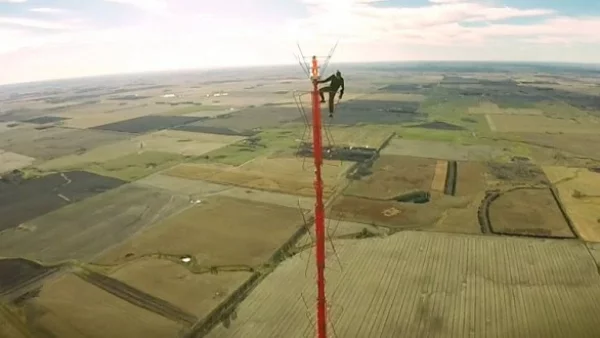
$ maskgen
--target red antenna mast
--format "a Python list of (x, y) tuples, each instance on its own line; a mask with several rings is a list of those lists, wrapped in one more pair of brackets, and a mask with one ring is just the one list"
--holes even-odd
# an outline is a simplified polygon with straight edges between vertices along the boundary
[[(316, 256), (317, 274), (317, 338), (327, 338), (327, 309), (325, 285), (325, 211), (323, 199), (323, 182), (321, 172), (323, 161), (322, 123), (320, 95), (318, 85), (318, 81), (320, 78), (320, 71), (317, 56), (312, 56), (312, 61), (310, 67), (306, 62), (305, 58), (299, 45), (298, 46), (301, 58), (297, 57), (302, 68), (312, 81), (313, 87), (311, 92), (312, 102), (312, 116), (313, 154), (315, 170), (315, 178), (314, 185), (316, 198), (315, 209)], [(335, 43), (320, 70), (324, 73), (337, 46), (338, 42)], [(300, 99), (297, 103), (303, 115), (304, 113)], [(307, 125), (310, 121), (304, 115)]]
[(316, 259), (317, 271), (317, 338), (327, 338), (327, 313), (325, 286), (325, 213), (323, 199), (323, 182), (321, 172), (323, 161), (322, 134), (322, 126), (320, 96), (318, 85), (319, 75), (319, 69), (317, 57), (312, 56), (311, 78), (313, 82), (312, 101), (313, 152), (315, 171), (315, 179), (314, 183), (316, 199), (315, 206)]

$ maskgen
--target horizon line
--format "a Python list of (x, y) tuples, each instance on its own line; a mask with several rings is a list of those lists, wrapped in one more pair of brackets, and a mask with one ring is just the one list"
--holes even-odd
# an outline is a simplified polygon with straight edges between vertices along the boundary
[[(110, 73), (94, 75), (80, 76), (72, 76), (30, 81), (25, 81), (0, 83), (0, 87), (15, 86), (31, 84), (41, 84), (49, 82), (87, 79), (107, 77), (129, 76), (147, 74), (171, 73), (192, 72), (197, 72), (199, 71), (206, 72), (228, 70), (244, 70), (265, 68), (274, 67), (272, 68), (299, 66), (298, 62), (269, 64), (268, 65), (262, 64), (231, 66), (223, 66), (204, 68), (197, 67), (193, 68), (169, 69), (141, 71)], [(442, 59), (436, 60), (418, 60), (393, 60), (371, 61), (343, 61), (335, 62), (335, 64), (346, 65), (364, 65), (421, 63), (425, 64), (430, 63), (468, 63), (491, 64), (509, 64), (532, 65), (564, 65), (590, 67), (600, 67), (600, 63), (594, 62), (545, 61), (491, 60), (446, 60)]]

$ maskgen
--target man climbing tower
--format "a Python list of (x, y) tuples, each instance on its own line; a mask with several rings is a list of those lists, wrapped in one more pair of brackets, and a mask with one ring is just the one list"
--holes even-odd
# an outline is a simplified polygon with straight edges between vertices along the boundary
[(318, 83), (322, 83), (331, 82), (328, 86), (320, 88), (319, 92), (321, 99), (321, 103), (325, 103), (324, 92), (329, 92), (329, 117), (333, 117), (334, 103), (335, 94), (337, 93), (337, 90), (341, 88), (339, 98), (341, 100), (343, 96), (344, 92), (344, 80), (339, 69), (336, 73), (323, 80), (318, 81)]

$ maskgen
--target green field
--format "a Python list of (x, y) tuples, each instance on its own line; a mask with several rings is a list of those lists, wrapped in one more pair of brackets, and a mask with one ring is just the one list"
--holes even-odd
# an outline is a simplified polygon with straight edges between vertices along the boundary
[(239, 166), (259, 156), (270, 156), (293, 155), (297, 149), (303, 134), (303, 127), (290, 128), (272, 129), (265, 130), (254, 136), (247, 139), (236, 142), (202, 156), (194, 159), (194, 162), (204, 163), (208, 162)]

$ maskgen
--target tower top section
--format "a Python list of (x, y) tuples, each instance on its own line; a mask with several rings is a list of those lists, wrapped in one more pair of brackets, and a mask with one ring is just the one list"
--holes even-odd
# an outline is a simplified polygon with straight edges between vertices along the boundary
[(300, 56), (296, 55), (297, 60), (304, 71), (311, 81), (319, 80), (322, 73), (324, 73), (335, 50), (339, 42), (337, 42), (330, 51), (328, 55), (323, 57), (325, 59), (321, 66), (318, 60), (318, 56), (314, 55), (310, 58), (311, 60), (310, 65), (307, 57), (305, 57), (299, 44), (298, 47), (298, 51), (300, 52)]
[(311, 80), (319, 80), (320, 76), (319, 71), (319, 67), (318, 63), (317, 56), (312, 56), (311, 71)]

